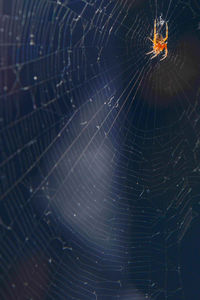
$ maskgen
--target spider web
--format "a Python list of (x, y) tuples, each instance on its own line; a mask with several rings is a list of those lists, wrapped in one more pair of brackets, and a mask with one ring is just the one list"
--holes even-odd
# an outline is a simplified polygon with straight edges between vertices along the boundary
[[(196, 1), (177, 1), (63, 0), (54, 1), (42, 0), (17, 0), (13, 2), (7, 0), (0, 3), (0, 125), (0, 173), (1, 193), (0, 197), (1, 263), (1, 299), (71, 299), (90, 300), (199, 299), (198, 288), (195, 282), (195, 270), (191, 270), (187, 264), (198, 265), (194, 245), (199, 232), (196, 226), (199, 212), (200, 133), (199, 54), (200, 4)], [(160, 63), (161, 54), (152, 60), (145, 54), (153, 48), (148, 38), (153, 36), (153, 25), (156, 17), (159, 31), (164, 37), (166, 21), (169, 27), (168, 57)]]

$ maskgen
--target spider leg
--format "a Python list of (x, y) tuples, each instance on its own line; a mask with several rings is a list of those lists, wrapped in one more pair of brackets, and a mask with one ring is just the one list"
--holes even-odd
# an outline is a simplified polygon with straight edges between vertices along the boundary
[(150, 58), (151, 59), (155, 58), (158, 54), (157, 52), (155, 55)]
[(153, 42), (155, 45), (156, 39), (156, 18), (154, 21), (154, 38)]
[(154, 42), (149, 36), (148, 38), (149, 40), (154, 43)]
[(145, 54), (148, 55), (154, 52), (154, 50), (151, 51)]
[(163, 40), (164, 43), (168, 38), (168, 24), (166, 22), (166, 36)]
[(160, 60), (160, 61), (164, 60), (167, 56), (168, 54), (167, 45), (165, 45), (165, 54)]
[(165, 55), (159, 60), (161, 61), (165, 59), (166, 57), (166, 55)]

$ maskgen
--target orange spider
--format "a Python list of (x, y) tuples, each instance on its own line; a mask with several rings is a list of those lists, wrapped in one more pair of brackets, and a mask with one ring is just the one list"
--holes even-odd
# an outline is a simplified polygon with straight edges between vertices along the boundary
[(150, 58), (152, 59), (156, 57), (158, 55), (164, 50), (165, 50), (165, 54), (164, 55), (160, 60), (160, 61), (165, 59), (167, 56), (168, 55), (167, 42), (166, 42), (168, 38), (168, 25), (166, 22), (166, 36), (164, 39), (162, 35), (156, 32), (156, 20), (154, 20), (154, 37), (152, 41), (152, 39), (148, 37), (151, 40), (153, 44), (153, 50), (145, 54), (148, 54), (146, 55), (153, 53), (154, 55)]

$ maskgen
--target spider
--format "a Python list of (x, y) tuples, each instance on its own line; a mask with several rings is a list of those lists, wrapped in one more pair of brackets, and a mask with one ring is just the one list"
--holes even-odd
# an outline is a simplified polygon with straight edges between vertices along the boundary
[(150, 58), (152, 59), (156, 57), (158, 55), (164, 50), (165, 50), (165, 54), (164, 55), (160, 60), (160, 61), (165, 59), (167, 56), (168, 55), (167, 42), (166, 42), (168, 38), (168, 25), (166, 22), (166, 36), (164, 39), (162, 35), (156, 32), (156, 18), (154, 21), (154, 37), (152, 41), (152, 39), (148, 37), (152, 42), (153, 44), (153, 50), (145, 54), (148, 54), (146, 55), (153, 53), (154, 55)]

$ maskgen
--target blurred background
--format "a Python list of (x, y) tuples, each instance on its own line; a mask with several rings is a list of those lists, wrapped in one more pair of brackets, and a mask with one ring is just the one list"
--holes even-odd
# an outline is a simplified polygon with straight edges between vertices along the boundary
[[(200, 88), (200, 1), (145, 0), (1, 0), (0, 5), (0, 224), (0, 257), (1, 275), (0, 296), (1, 300), (73, 300), (142, 300), (146, 299), (165, 300), (200, 300), (199, 277), (200, 259)], [(167, 22), (169, 27), (168, 54), (165, 60), (160, 61), (164, 52), (153, 59), (145, 53), (152, 51), (152, 43), (154, 20), (156, 20), (158, 33), (165, 37)]]

